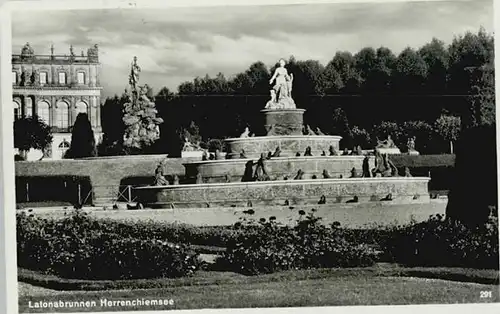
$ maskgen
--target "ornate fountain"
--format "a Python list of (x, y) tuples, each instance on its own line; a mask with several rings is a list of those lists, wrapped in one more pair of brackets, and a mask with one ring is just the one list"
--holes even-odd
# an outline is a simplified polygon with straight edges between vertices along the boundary
[(248, 127), (239, 138), (226, 138), (227, 153), (225, 159), (204, 160), (184, 163), (186, 184), (160, 186), (138, 187), (135, 191), (141, 204), (158, 206), (192, 208), (216, 207), (263, 206), (306, 204), (322, 204), (389, 201), (397, 203), (429, 203), (428, 182), (431, 178), (423, 177), (399, 176), (398, 171), (385, 154), (378, 152), (372, 157), (363, 155), (361, 151), (348, 155), (338, 155), (340, 136), (325, 135), (317, 128), (315, 133), (303, 120), (304, 109), (298, 109), (291, 96), (293, 75), (288, 73), (285, 67), (285, 62), (282, 58), (269, 84), (275, 83), (270, 93), (272, 97), (261, 111), (264, 116), (266, 134), (251, 136)]

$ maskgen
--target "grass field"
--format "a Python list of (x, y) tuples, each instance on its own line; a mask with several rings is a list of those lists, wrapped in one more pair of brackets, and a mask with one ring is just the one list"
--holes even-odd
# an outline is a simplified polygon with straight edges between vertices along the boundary
[[(192, 278), (180, 279), (184, 284), (177, 279), (172, 279), (172, 285), (153, 289), (130, 289), (99, 291), (56, 291), (23, 283), (19, 284), (19, 307), (21, 312), (39, 313), (51, 311), (56, 312), (134, 310), (155, 310), (178, 309), (269, 307), (325, 306), (346, 305), (380, 305), (415, 304), (500, 302), (499, 286), (428, 278), (401, 276), (402, 269), (372, 267), (359, 269), (329, 269), (289, 271), (266, 275), (248, 277), (230, 272), (199, 272)], [(95, 301), (95, 306), (79, 308), (41, 309), (29, 308), (40, 301), (60, 301)], [(100, 306), (103, 299), (116, 301), (141, 299), (156, 300), (173, 300), (173, 305), (161, 306)], [(486, 277), (494, 275), (494, 271), (478, 271), (441, 269), (427, 270), (437, 278), (439, 273), (453, 272), (468, 273), (472, 276)], [(426, 271), (420, 268), (420, 276)]]

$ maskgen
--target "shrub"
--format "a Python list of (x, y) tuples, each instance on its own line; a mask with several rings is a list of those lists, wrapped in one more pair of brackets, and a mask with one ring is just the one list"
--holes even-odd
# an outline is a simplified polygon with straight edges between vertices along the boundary
[[(335, 228), (331, 228), (319, 223), (320, 218), (311, 213), (306, 216), (302, 215), (294, 227), (282, 226), (273, 219), (268, 220), (262, 219), (258, 222), (254, 233), (247, 234), (246, 237), (228, 243), (227, 250), (221, 263), (232, 270), (248, 274), (270, 273), (281, 270), (338, 267), (370, 266), (375, 262), (375, 252), (365, 244), (352, 243), (343, 238), (341, 233)], [(255, 226), (255, 221), (248, 221), (249, 224)]]
[(488, 223), (479, 227), (470, 228), (459, 222), (446, 219), (440, 215), (430, 217), (428, 221), (420, 223), (413, 223), (407, 226), (395, 227), (390, 231), (390, 235), (382, 244), (382, 248), (388, 258), (392, 261), (409, 266), (441, 266), (498, 269), (499, 263), (498, 222), (497, 218), (491, 218)]
[(78, 212), (59, 220), (54, 219), (50, 220), (38, 218), (23, 212), (17, 215), (18, 266), (25, 268), (42, 271), (67, 278), (104, 279), (121, 279), (167, 277), (177, 277), (189, 275), (199, 267), (197, 256), (184, 245), (173, 244), (164, 240), (127, 237), (111, 232), (105, 223), (89, 218), (86, 214)]

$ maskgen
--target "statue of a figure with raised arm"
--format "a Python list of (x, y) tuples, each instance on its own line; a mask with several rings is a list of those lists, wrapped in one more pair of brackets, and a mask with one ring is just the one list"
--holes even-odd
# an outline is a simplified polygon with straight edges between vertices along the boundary
[(135, 91), (137, 91), (137, 85), (139, 81), (139, 74), (141, 70), (137, 63), (137, 58), (138, 57), (134, 56), (133, 61), (131, 67), (131, 72), (129, 78), (129, 84), (131, 85), (133, 93)]
[(292, 87), (293, 79), (293, 74), (289, 74), (287, 69), (285, 68), (286, 62), (284, 59), (280, 59), (279, 64), (269, 82), (270, 84), (274, 84), (271, 94), (271, 99), (266, 105), (266, 109), (295, 109), (296, 105), (291, 96)]

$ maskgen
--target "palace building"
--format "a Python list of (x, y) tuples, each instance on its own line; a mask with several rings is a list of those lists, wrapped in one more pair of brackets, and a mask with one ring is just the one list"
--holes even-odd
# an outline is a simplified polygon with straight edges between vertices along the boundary
[[(83, 51), (79, 56), (75, 55), (71, 45), (68, 55), (54, 54), (54, 49), (52, 45), (50, 55), (36, 54), (28, 42), (22, 49), (20, 54), (12, 54), (12, 74), (14, 119), (36, 115), (51, 127), (53, 136), (52, 146), (47, 148), (44, 159), (61, 159), (69, 147), (71, 139), (71, 129), (79, 112), (87, 113), (96, 138), (96, 144), (100, 141), (102, 132), (100, 112), (101, 106), (101, 89), (100, 78), (101, 64), (99, 63), (98, 46), (96, 45), (88, 49), (86, 56)], [(29, 152), (29, 159), (42, 157), (42, 152)], [(33, 157), (38, 153), (39, 157)]]

